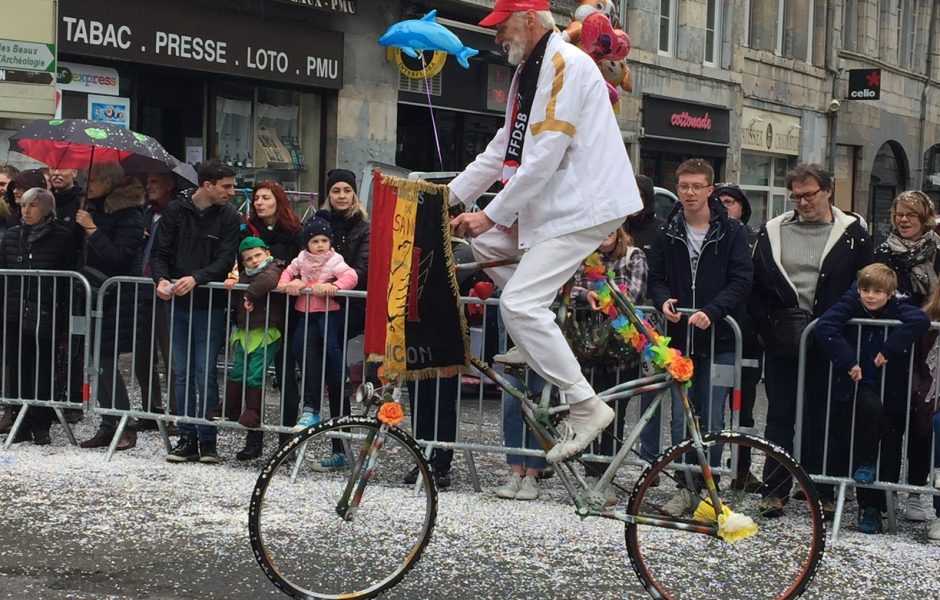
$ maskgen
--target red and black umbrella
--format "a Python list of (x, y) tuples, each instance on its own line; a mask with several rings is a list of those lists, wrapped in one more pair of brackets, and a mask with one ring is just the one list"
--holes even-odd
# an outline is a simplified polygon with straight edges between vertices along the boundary
[(107, 123), (78, 119), (33, 120), (10, 138), (10, 149), (34, 159), (52, 168), (69, 169), (88, 169), (95, 164), (115, 162), (121, 165), (127, 173), (143, 173), (155, 171), (170, 172), (180, 163), (151, 137)]

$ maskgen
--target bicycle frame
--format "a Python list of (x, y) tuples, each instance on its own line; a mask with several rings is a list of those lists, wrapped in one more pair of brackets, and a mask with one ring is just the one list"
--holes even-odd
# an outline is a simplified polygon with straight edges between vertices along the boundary
[[(665, 395), (659, 394), (641, 417), (597, 483), (592, 487), (576, 472), (570, 462), (556, 464), (556, 474), (571, 497), (581, 518), (596, 516), (618, 520), (631, 524), (640, 524), (700, 533), (718, 537), (718, 524), (663, 516), (630, 515), (604, 506), (604, 494), (644, 429), (663, 402)], [(684, 471), (687, 479), (692, 477), (691, 471), (700, 469), (710, 502), (716, 509), (716, 514), (721, 514), (722, 507), (696, 416), (682, 383), (673, 379), (667, 372), (622, 383), (597, 395), (606, 402), (628, 398), (647, 392), (670, 389), (672, 399), (680, 399), (698, 460), (698, 469), (693, 465), (675, 465), (676, 470)], [(550, 421), (552, 415), (566, 410), (568, 406), (549, 407), (550, 395), (546, 387), (539, 403), (533, 401), (527, 389), (520, 390), (479, 359), (471, 355), (470, 363), (505, 391), (521, 401), (523, 420), (534, 433), (545, 452), (552, 448), (556, 439)], [(650, 333), (637, 314), (635, 307), (618, 288), (613, 280), (607, 279), (618, 312), (627, 318), (647, 339), (651, 339)], [(562, 290), (562, 304), (557, 314), (559, 326), (563, 324), (570, 306), (570, 282)], [(737, 457), (732, 456), (732, 462), (736, 463)]]

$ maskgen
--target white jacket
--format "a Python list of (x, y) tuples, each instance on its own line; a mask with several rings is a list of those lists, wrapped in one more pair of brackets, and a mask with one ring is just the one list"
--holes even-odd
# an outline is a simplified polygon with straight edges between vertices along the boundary
[[(554, 32), (550, 36), (539, 74), (523, 148), (521, 165), (502, 191), (483, 210), (495, 223), (508, 227), (518, 220), (519, 248), (526, 248), (543, 241), (617, 219), (623, 219), (643, 208), (633, 172), (609, 98), (606, 86), (598, 68), (589, 56)], [(501, 176), (518, 89), (520, 68), (517, 68), (511, 85), (504, 124), (484, 151), (449, 185), (453, 204), (460, 200), (468, 207)]]

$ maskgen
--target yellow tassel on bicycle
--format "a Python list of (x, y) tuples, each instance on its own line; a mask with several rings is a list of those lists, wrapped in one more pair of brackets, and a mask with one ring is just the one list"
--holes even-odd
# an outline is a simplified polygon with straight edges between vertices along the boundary
[[(733, 512), (727, 504), (722, 504), (722, 513), (717, 519), (719, 526), (718, 536), (726, 541), (735, 542), (753, 535), (757, 533), (758, 528), (755, 522), (749, 517), (740, 513)], [(694, 513), (695, 519), (714, 521), (716, 517), (716, 513), (710, 501), (706, 499), (700, 502)]]

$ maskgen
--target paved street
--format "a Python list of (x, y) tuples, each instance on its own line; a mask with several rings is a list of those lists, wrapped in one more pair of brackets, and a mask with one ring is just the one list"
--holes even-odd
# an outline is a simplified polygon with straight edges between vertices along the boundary
[[(67, 447), (58, 426), (53, 428), (53, 446), (16, 445), (0, 454), (0, 598), (49, 600), (70, 599), (238, 599), (280, 597), (252, 558), (247, 537), (247, 503), (261, 462), (240, 464), (230, 459), (220, 466), (168, 464), (162, 460), (162, 445), (156, 433), (141, 434), (138, 447), (105, 463), (103, 452)], [(644, 598), (626, 558), (622, 525), (598, 520), (581, 523), (574, 515), (556, 481), (545, 482), (545, 499), (528, 504), (497, 500), (491, 493), (503, 472), (498, 455), (480, 455), (477, 460), (485, 492), (472, 492), (462, 457), (457, 457), (455, 486), (442, 494), (435, 535), (420, 564), (388, 598)], [(925, 545), (925, 524), (902, 523), (899, 535), (863, 536), (851, 531), (855, 516), (849, 514), (841, 543), (830, 550), (808, 598), (940, 598), (940, 547)], [(221, 452), (229, 458), (240, 445), (238, 436), (228, 433), (221, 436)], [(88, 419), (78, 426), (79, 438), (92, 432)]]

